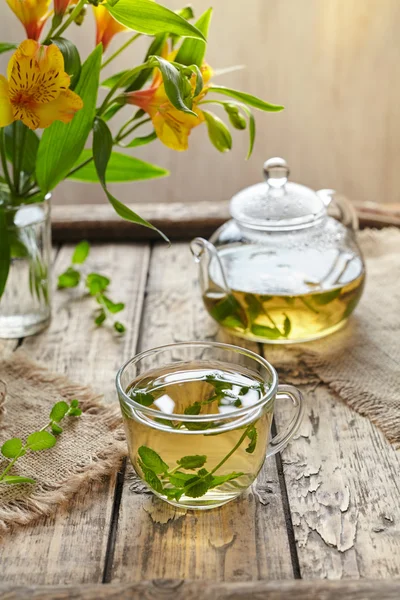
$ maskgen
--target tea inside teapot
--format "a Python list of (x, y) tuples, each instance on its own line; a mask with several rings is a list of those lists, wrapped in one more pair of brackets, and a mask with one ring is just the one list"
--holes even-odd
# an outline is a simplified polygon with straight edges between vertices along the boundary
[[(217, 231), (205, 247), (208, 251), (208, 278), (202, 277), (203, 300), (209, 313), (221, 326), (242, 337), (256, 341), (276, 343), (287, 343), (312, 340), (332, 333), (343, 326), (359, 301), (363, 289), (365, 276), (364, 264), (352, 229), (329, 215), (322, 199), (315, 192), (296, 184), (287, 184), (288, 168), (282, 159), (272, 159), (281, 162), (273, 164), (273, 185), (267, 183), (267, 189), (254, 186), (232, 200), (231, 213), (234, 218)], [(258, 195), (255, 203), (250, 200)]]

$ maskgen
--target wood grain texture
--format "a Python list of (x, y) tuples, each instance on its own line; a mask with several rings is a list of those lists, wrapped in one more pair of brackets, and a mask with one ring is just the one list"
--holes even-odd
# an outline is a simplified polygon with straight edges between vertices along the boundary
[[(126, 336), (119, 338), (106, 328), (95, 329), (92, 319), (94, 301), (90, 298), (81, 298), (82, 294), (76, 290), (55, 292), (53, 319), (50, 327), (40, 335), (26, 339), (22, 347), (34, 358), (43, 362), (51, 369), (67, 375), (73, 380), (90, 385), (109, 402), (117, 404), (114, 389), (115, 372), (125, 358), (133, 352), (136, 344), (148, 262), (149, 250), (146, 246), (104, 246), (92, 247), (88, 267), (113, 277), (109, 295), (117, 300), (127, 302), (127, 307), (120, 317), (128, 326)], [(111, 478), (92, 484), (89, 489), (84, 489), (66, 509), (60, 508), (53, 518), (41, 519), (34, 526), (17, 529), (4, 539), (0, 549), (0, 559), (3, 582), (20, 582), (22, 577), (26, 584), (65, 584), (70, 583), (101, 582), (102, 578), (112, 511), (116, 473)], [(55, 275), (68, 267), (72, 253), (72, 248), (66, 247), (60, 251), (55, 264)]]
[[(149, 494), (130, 468), (124, 484), (111, 578), (111, 582), (129, 582), (149, 578), (184, 578), (235, 581), (294, 577), (282, 503), (280, 485), (274, 459), (266, 464), (256, 484), (248, 494), (220, 508), (209, 511), (184, 511), (173, 507)], [(187, 244), (175, 244), (167, 251), (163, 245), (156, 246), (152, 253), (139, 347), (142, 350), (167, 343), (192, 340), (210, 340), (216, 338), (217, 328), (203, 308), (198, 283), (198, 275)]]
[[(84, 205), (55, 205), (52, 211), (53, 235), (54, 240), (58, 242), (70, 242), (85, 239), (96, 241), (130, 241), (159, 239), (159, 234), (150, 229), (137, 226), (122, 219), (118, 216), (110, 205)], [(209, 237), (216, 229), (230, 218), (229, 213), (228, 202), (177, 203), (173, 202), (167, 204), (161, 203), (134, 204), (132, 208), (160, 229), (172, 240), (188, 240), (198, 236)], [(353, 203), (357, 210), (361, 227), (376, 227), (380, 228), (389, 225), (400, 226), (400, 203), (387, 206), (382, 206), (372, 203), (365, 204)]]
[[(317, 578), (383, 578), (400, 577), (400, 490), (399, 486), (400, 456), (371, 422), (351, 410), (325, 384), (305, 383), (303, 378), (303, 389), (306, 405), (305, 419), (295, 440), (283, 451), (282, 458), (287, 489), (297, 545), (301, 575), (304, 579)], [(280, 408), (278, 403), (276, 411), (276, 418), (279, 426), (287, 415), (287, 407)], [(307, 373), (308, 380), (312, 379), (312, 373)]]
[(300, 581), (264, 581), (225, 583), (172, 580), (154, 580), (122, 585), (117, 584), (65, 587), (61, 586), (41, 587), (13, 587), (0, 584), (0, 600), (55, 600), (155, 600), (161, 598), (168, 600), (292, 600), (336, 600), (343, 597), (347, 600), (398, 600), (400, 592), (400, 581), (316, 581), (312, 582)]

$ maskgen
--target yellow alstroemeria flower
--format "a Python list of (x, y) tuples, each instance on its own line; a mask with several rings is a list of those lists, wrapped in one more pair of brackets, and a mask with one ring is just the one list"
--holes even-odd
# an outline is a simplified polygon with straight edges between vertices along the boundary
[(104, 6), (101, 5), (97, 6), (93, 6), (93, 10), (96, 22), (96, 45), (103, 43), (103, 53), (116, 33), (128, 30), (125, 26), (118, 22), (114, 18)]
[(31, 129), (44, 128), (49, 126), (57, 119), (67, 124), (83, 106), (81, 98), (75, 93), (68, 89), (70, 84), (70, 77), (64, 71), (64, 59), (62, 53), (56, 45), (43, 46), (31, 39), (23, 41), (9, 61), (7, 74), (8, 80), (0, 74), (0, 127), (6, 126), (16, 120), (20, 120)]
[[(204, 122), (204, 116), (198, 104), (204, 97), (208, 90), (207, 84), (212, 74), (212, 70), (208, 65), (204, 64), (201, 69), (203, 78), (204, 86), (200, 94), (193, 99), (192, 109), (197, 116), (182, 112), (173, 106), (167, 96), (161, 75), (158, 71), (149, 89), (141, 90), (127, 93), (125, 96), (126, 103), (135, 105), (148, 113), (151, 118), (156, 133), (161, 142), (170, 148), (179, 151), (184, 151), (188, 149), (188, 139), (192, 129)], [(191, 80), (192, 89), (194, 90), (196, 81), (194, 73)]]
[(47, 19), (51, 13), (49, 9), (50, 0), (6, 0), (9, 6), (25, 27), (27, 37), (34, 40), (38, 40), (44, 25)]

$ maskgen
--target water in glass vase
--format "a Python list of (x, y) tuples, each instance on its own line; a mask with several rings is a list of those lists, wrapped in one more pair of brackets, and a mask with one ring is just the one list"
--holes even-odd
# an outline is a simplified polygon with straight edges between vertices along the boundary
[(264, 250), (256, 252), (250, 247), (223, 249), (219, 254), (231, 293), (224, 292), (219, 280), (219, 267), (211, 263), (210, 272), (211, 284), (204, 294), (203, 299), (208, 312), (221, 326), (242, 337), (256, 341), (275, 343), (289, 343), (312, 340), (332, 333), (344, 325), (361, 297), (365, 276), (364, 267), (360, 258), (349, 253), (338, 254), (334, 249), (325, 251), (310, 249), (306, 252), (286, 251), (275, 254)]
[[(154, 370), (144, 378), (132, 382), (127, 391), (128, 395), (141, 405), (163, 412), (163, 418), (145, 416), (141, 411), (122, 405), (130, 457), (135, 469), (156, 495), (175, 505), (190, 508), (210, 508), (221, 505), (237, 496), (252, 484), (264, 462), (272, 418), (273, 401), (261, 406), (251, 407), (259, 402), (266, 392), (264, 385), (253, 373), (240, 366), (222, 368), (202, 363), (181, 363), (178, 367)], [(197, 415), (197, 420), (184, 420), (187, 415)], [(244, 415), (235, 413), (244, 408), (249, 408)], [(227, 416), (224, 420), (220, 420), (221, 415)], [(210, 420), (201, 420), (205, 415)]]

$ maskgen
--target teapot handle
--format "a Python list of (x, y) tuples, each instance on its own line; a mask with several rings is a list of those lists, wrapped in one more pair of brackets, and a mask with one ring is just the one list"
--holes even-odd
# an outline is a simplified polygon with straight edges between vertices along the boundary
[(337, 208), (340, 215), (339, 219), (345, 226), (351, 228), (355, 233), (359, 228), (359, 223), (357, 214), (355, 209), (351, 202), (344, 196), (331, 189), (322, 189), (317, 192), (322, 199), (326, 207), (333, 206)]

